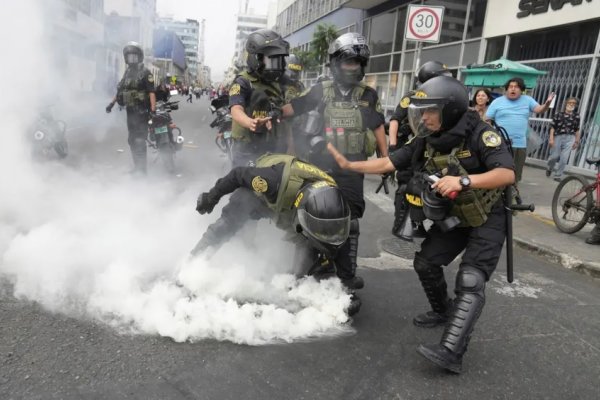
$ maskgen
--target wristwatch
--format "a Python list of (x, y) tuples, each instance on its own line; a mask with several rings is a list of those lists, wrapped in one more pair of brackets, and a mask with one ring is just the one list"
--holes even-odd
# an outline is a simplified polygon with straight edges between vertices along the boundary
[(467, 176), (466, 175), (460, 177), (460, 183), (464, 190), (470, 187), (471, 183), (471, 179)]

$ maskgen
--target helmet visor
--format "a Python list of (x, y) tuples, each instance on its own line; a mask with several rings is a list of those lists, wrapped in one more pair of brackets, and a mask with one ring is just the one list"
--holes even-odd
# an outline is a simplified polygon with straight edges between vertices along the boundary
[(276, 70), (283, 71), (285, 68), (285, 57), (282, 55), (278, 55), (274, 56), (264, 57), (263, 61), (265, 66), (265, 70)]
[(320, 219), (311, 215), (303, 209), (297, 209), (298, 221), (307, 234), (311, 236), (320, 242), (338, 246), (343, 244), (348, 237), (350, 228), (350, 214), (343, 218), (333, 219)]
[(129, 53), (125, 55), (125, 60), (126, 64), (136, 64), (141, 62), (139, 55), (135, 53)]
[(442, 123), (442, 117), (443, 105), (432, 103), (415, 104), (411, 103), (408, 108), (408, 117), (410, 126), (415, 136), (420, 137), (427, 137), (441, 130)]

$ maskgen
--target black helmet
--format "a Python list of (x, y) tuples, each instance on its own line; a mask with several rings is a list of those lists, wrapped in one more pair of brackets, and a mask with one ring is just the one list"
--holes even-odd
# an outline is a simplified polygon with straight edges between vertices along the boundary
[(294, 226), (297, 232), (302, 233), (314, 247), (327, 255), (333, 255), (346, 240), (349, 234), (350, 224), (350, 210), (341, 193), (339, 188), (326, 181), (320, 181), (304, 186), (298, 193), (295, 203), (296, 211), (294, 219)]
[(417, 73), (417, 77), (418, 81), (422, 84), (426, 82), (430, 79), (434, 77), (441, 76), (452, 76), (451, 71), (449, 71), (446, 65), (438, 61), (428, 61), (422, 65), (419, 69)]
[(423, 206), (422, 210), (426, 218), (435, 221), (442, 221), (447, 217), (452, 207), (452, 202), (448, 197), (444, 197), (432, 188), (431, 185), (426, 185), (421, 194)]
[(299, 81), (300, 79), (301, 72), (303, 69), (303, 65), (301, 60), (294, 54), (290, 54), (286, 59), (286, 69), (285, 74), (288, 79), (292, 81)]
[[(345, 86), (351, 86), (356, 84), (362, 80), (365, 74), (365, 68), (369, 60), (370, 52), (367, 42), (364, 36), (354, 32), (350, 32), (342, 35), (333, 41), (329, 47), (328, 52), (332, 74), (335, 81)], [(351, 60), (357, 61), (360, 67), (355, 70), (342, 69), (342, 62)]]
[(249, 35), (245, 45), (246, 53), (246, 63), (249, 71), (255, 73), (260, 77), (268, 81), (277, 81), (283, 74), (285, 70), (285, 58), (289, 53), (289, 43), (282, 38), (278, 33), (268, 29), (261, 29), (253, 32)]
[(138, 64), (143, 63), (144, 57), (143, 51), (139, 43), (133, 41), (129, 41), (123, 49), (123, 54), (125, 61), (126, 65), (134, 65)]
[(454, 126), (468, 109), (469, 100), (466, 88), (457, 80), (451, 77), (443, 76), (439, 76), (430, 79), (417, 90), (411, 98), (408, 110), (409, 123), (415, 135), (423, 137), (438, 132), (446, 130)]

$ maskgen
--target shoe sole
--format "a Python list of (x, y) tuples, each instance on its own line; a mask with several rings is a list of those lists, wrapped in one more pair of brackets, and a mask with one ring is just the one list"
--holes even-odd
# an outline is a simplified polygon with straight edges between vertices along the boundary
[(446, 360), (437, 357), (437, 355), (421, 345), (419, 345), (416, 351), (425, 358), (436, 365), (446, 370), (455, 374), (460, 374), (462, 371), (462, 366), (448, 363)]

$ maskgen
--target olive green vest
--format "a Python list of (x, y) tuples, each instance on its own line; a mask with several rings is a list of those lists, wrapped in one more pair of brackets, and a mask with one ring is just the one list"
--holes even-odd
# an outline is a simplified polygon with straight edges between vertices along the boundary
[[(239, 75), (249, 81), (253, 91), (261, 91), (274, 103), (279, 106), (283, 105), (283, 95), (277, 82), (272, 84), (264, 82), (258, 78), (249, 74), (246, 70)], [(254, 133), (238, 124), (235, 120), (233, 120), (232, 127), (232, 138), (235, 140), (239, 140), (249, 142), (262, 139), (268, 141), (277, 134), (277, 126), (274, 127), (274, 133), (268, 132), (270, 133), (260, 134)], [(247, 104), (244, 110), (247, 116), (251, 118), (262, 118), (267, 117), (267, 111), (263, 110), (255, 110), (256, 104)]]
[(333, 178), (320, 169), (312, 165), (299, 160), (294, 156), (282, 154), (272, 154), (268, 153), (257, 159), (256, 166), (260, 168), (270, 167), (278, 164), (283, 163), (284, 167), (277, 197), (275, 203), (266, 202), (268, 206), (275, 214), (275, 221), (277, 226), (282, 229), (286, 229), (290, 227), (294, 214), (294, 203), (300, 189), (304, 186), (306, 182), (324, 181), (333, 186), (337, 186)]
[(122, 105), (130, 109), (146, 109), (149, 105), (149, 94), (141, 87), (143, 78), (149, 74), (148, 70), (144, 68), (133, 69), (129, 67), (126, 71), (124, 76), (118, 87), (118, 95), (122, 96)]
[[(502, 194), (503, 189), (469, 189), (460, 191), (453, 204), (451, 211), (451, 215), (457, 216), (461, 221), (460, 227), (477, 227), (483, 225), (487, 220), (489, 214), (493, 206), (498, 200)], [(464, 141), (460, 146), (453, 148), (450, 154), (442, 155), (438, 154), (428, 143), (426, 147), (426, 161), (424, 167), (429, 174), (433, 174), (447, 169), (453, 166), (458, 169), (461, 177), (469, 174), (461, 164), (459, 160), (462, 155), (467, 156), (468, 150), (464, 150)]]
[(361, 98), (367, 86), (361, 82), (352, 89), (352, 96), (351, 101), (337, 101), (335, 98), (335, 89), (333, 80), (322, 82), (323, 88), (323, 102), (325, 106), (324, 111), (326, 134), (327, 141), (332, 143), (342, 154), (364, 154), (368, 157), (375, 152), (376, 144), (374, 133), (370, 130), (363, 128), (363, 122), (362, 115), (360, 111), (361, 103)]

